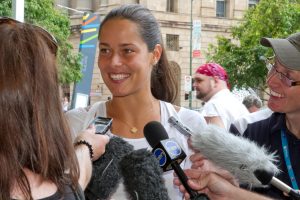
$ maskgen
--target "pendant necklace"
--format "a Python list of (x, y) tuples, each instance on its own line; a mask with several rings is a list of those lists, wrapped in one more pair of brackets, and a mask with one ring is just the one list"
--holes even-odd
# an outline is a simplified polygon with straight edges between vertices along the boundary
[[(117, 119), (123, 123), (123, 124), (127, 125), (130, 129), (129, 129), (131, 134), (135, 134), (139, 131), (138, 130), (135, 126), (132, 126), (125, 121), (121, 119), (118, 117), (117, 118), (115, 117), (113, 118)], [(111, 100), (108, 104), (108, 105), (111, 111), (112, 105), (110, 104), (112, 104)]]
[[(137, 134), (138, 132), (138, 128), (136, 126), (132, 126), (125, 121), (117, 117), (118, 118), (114, 117), (116, 119), (117, 119), (128, 126), (130, 128), (129, 130), (131, 134)], [(113, 110), (111, 109), (112, 107), (111, 102), (112, 104), (111, 100), (108, 104), (109, 104), (110, 110)], [(153, 104), (152, 102), (152, 106), (151, 109), (145, 114), (147, 114), (151, 111), (153, 111)]]
[(125, 124), (129, 127), (130, 127), (129, 131), (130, 129), (130, 133), (135, 134), (138, 132), (138, 129), (134, 126), (129, 125), (128, 123), (124, 121), (119, 118), (117, 118), (117, 119)]

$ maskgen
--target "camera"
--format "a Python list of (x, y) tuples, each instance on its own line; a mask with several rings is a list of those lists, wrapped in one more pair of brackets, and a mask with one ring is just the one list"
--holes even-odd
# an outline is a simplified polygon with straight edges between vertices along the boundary
[(106, 134), (106, 133), (110, 128), (112, 124), (113, 119), (111, 118), (104, 117), (98, 116), (93, 120), (94, 121), (90, 124), (94, 124), (94, 125), (96, 129), (96, 134)]

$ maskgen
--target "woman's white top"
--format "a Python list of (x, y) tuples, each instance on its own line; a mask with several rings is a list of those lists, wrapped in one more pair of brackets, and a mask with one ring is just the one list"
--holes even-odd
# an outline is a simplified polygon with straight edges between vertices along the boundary
[[(193, 152), (188, 147), (187, 141), (187, 137), (182, 134), (174, 127), (168, 123), (168, 119), (172, 116), (176, 117), (178, 119), (185, 125), (193, 130), (202, 129), (206, 127), (206, 121), (200, 113), (181, 107), (179, 111), (177, 112), (172, 104), (160, 100), (161, 123), (167, 131), (169, 138), (174, 138), (178, 143), (186, 154), (187, 158), (180, 164), (183, 169), (190, 168), (191, 164), (189, 157)], [(95, 116), (99, 116), (106, 117), (106, 107), (105, 102), (97, 102), (88, 111), (82, 108), (76, 109), (69, 111), (66, 115), (74, 138), (81, 131), (87, 128)], [(173, 185), (173, 170), (163, 173), (164, 180), (166, 188), (167, 188), (170, 199), (175, 200), (180, 200), (184, 198), (176, 186)], [(122, 138), (127, 142), (134, 146), (134, 149), (138, 149), (145, 148), (152, 149), (148, 143), (145, 138), (134, 139), (126, 138)], [(124, 189), (124, 185), (121, 183), (118, 188), (116, 192), (112, 196), (111, 200), (122, 200), (126, 199), (126, 193)], [(109, 129), (108, 134), (114, 135)]]

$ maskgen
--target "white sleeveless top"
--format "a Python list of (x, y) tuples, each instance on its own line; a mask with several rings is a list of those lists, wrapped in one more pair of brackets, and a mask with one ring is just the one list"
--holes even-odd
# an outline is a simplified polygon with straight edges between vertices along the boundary
[[(202, 129), (206, 127), (206, 123), (204, 118), (200, 113), (181, 107), (178, 113), (176, 111), (173, 105), (164, 101), (160, 101), (161, 124), (163, 125), (170, 138), (174, 138), (178, 143), (186, 154), (187, 158), (180, 164), (183, 169), (190, 168), (191, 164), (189, 157), (193, 152), (188, 147), (187, 138), (183, 135), (175, 128), (168, 123), (168, 119), (173, 116), (180, 120), (188, 127), (192, 130)], [(82, 108), (77, 109), (69, 111), (66, 115), (74, 138), (81, 131), (87, 128), (95, 116), (99, 116), (106, 117), (106, 109), (105, 102), (96, 102), (91, 108), (88, 112)], [(180, 200), (184, 199), (177, 187), (173, 185), (173, 170), (166, 172), (163, 175), (170, 199), (175, 200)], [(152, 149), (148, 143), (145, 138), (134, 139), (128, 138), (122, 138), (127, 142), (134, 146), (134, 149), (138, 149), (145, 148)], [(126, 193), (124, 189), (124, 185), (121, 183), (118, 188), (116, 192), (112, 196), (111, 200), (122, 200), (126, 199)], [(109, 129), (108, 134), (114, 135)]]

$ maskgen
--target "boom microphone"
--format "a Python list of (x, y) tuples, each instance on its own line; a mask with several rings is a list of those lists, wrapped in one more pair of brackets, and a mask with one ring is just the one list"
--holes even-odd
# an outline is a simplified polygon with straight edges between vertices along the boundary
[(162, 170), (159, 166), (157, 159), (153, 155), (152, 153), (145, 149), (139, 149), (132, 152), (123, 157), (119, 163), (121, 174), (123, 175), (124, 185), (127, 192), (132, 200), (152, 200), (156, 199), (163, 200), (169, 200), (168, 193), (166, 188), (164, 184), (164, 181), (162, 177)]
[(255, 143), (241, 136), (236, 136), (228, 132), (224, 129), (214, 125), (208, 125), (206, 129), (203, 129), (200, 133), (194, 130), (191, 139), (192, 145), (195, 150), (197, 150), (207, 158), (219, 166), (226, 170), (230, 172), (238, 179), (240, 183), (244, 183), (252, 185), (261, 185), (253, 173), (257, 170), (264, 170), (272, 172), (273, 174), (277, 174), (279, 170), (275, 164), (276, 158), (275, 153), (268, 153), (264, 147), (260, 147)]
[(152, 121), (145, 125), (144, 130), (144, 135), (146, 139), (150, 145), (153, 149), (152, 151), (155, 156), (158, 160), (161, 167), (164, 171), (167, 171), (173, 169), (188, 193), (189, 193), (192, 200), (200, 200), (202, 199), (205, 200), (209, 198), (206, 195), (197, 193), (197, 192), (191, 189), (187, 183), (188, 178), (183, 171), (179, 164), (185, 159), (186, 155), (178, 144), (174, 139), (169, 139), (166, 131), (160, 123), (156, 121)]
[(93, 162), (93, 167), (92, 176), (90, 181), (85, 191), (85, 196), (87, 200), (96, 200), (94, 199), (104, 200), (108, 199), (116, 190), (122, 177), (119, 170), (119, 161), (127, 154), (133, 150), (133, 146), (131, 145), (121, 138), (113, 136), (110, 140), (106, 147), (105, 153), (97, 160)]
[(300, 192), (295, 190), (275, 177), (274, 177), (273, 173), (270, 172), (265, 170), (256, 170), (254, 173), (257, 178), (263, 185), (267, 185), (270, 184), (272, 185), (283, 192), (287, 193), (289, 196), (296, 200), (300, 200)]

